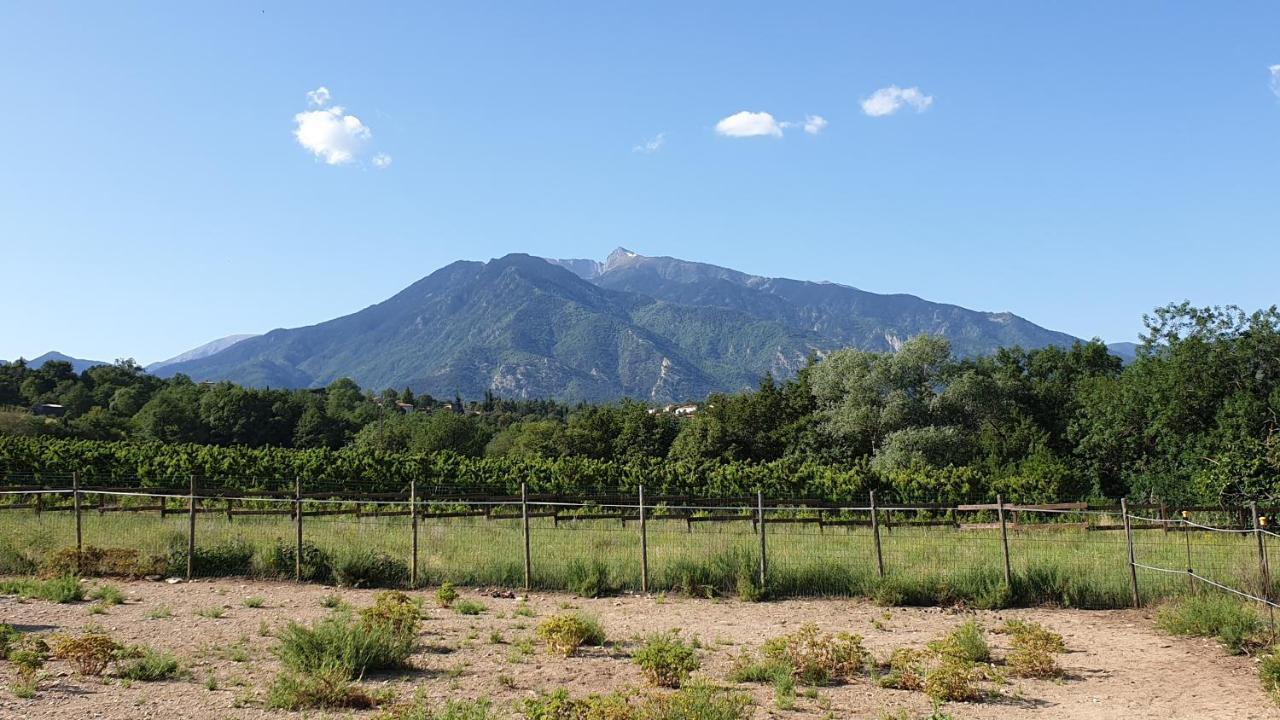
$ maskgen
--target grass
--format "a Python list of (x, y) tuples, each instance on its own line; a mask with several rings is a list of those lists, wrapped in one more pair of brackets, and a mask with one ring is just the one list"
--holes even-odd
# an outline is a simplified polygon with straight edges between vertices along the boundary
[(108, 584), (103, 584), (95, 588), (88, 596), (91, 599), (96, 600), (101, 604), (105, 606), (113, 606), (122, 604), (126, 601), (123, 592), (116, 586)]
[(147, 617), (150, 619), (166, 619), (172, 617), (172, 610), (166, 605), (161, 605), (154, 608), (148, 612)]
[(1241, 654), (1250, 646), (1257, 643), (1257, 637), (1262, 629), (1262, 620), (1252, 608), (1233, 598), (1220, 594), (1205, 593), (1169, 603), (1159, 609), (1156, 616), (1156, 623), (1159, 628), (1173, 635), (1203, 637), (1215, 637), (1230, 654)]
[(198, 616), (210, 619), (220, 619), (226, 616), (226, 609), (220, 606), (212, 606), (208, 607), (202, 608), (196, 610), (195, 613)]
[(752, 715), (750, 698), (740, 693), (722, 691), (708, 684), (692, 683), (674, 692), (645, 694), (616, 692), (605, 695), (595, 694), (582, 697), (573, 697), (563, 688), (525, 700), (519, 709), (526, 720), (744, 720)]
[(344, 669), (335, 667), (320, 667), (304, 673), (287, 671), (280, 673), (268, 688), (266, 702), (267, 708), (294, 711), (312, 709), (367, 709), (375, 706), (375, 700), (359, 685), (351, 680)]
[(242, 605), (247, 608), (256, 609), (265, 607), (265, 599), (259, 596), (251, 596), (242, 600)]
[(158, 652), (150, 648), (141, 648), (133, 653), (133, 658), (117, 663), (117, 675), (133, 681), (152, 682), (170, 679), (178, 676), (182, 670), (177, 657), (167, 653)]
[(461, 615), (473, 616), (481, 614), (487, 610), (487, 606), (483, 603), (478, 601), (467, 599), (456, 600), (452, 605), (452, 609), (457, 613)]
[(401, 594), (386, 593), (374, 606), (363, 611), (359, 620), (342, 611), (308, 626), (292, 622), (280, 633), (277, 654), (288, 669), (304, 674), (341, 670), (348, 679), (356, 679), (371, 671), (403, 668), (417, 647), (418, 607), (414, 602), (400, 602)]
[[(877, 579), (871, 533), (864, 527), (829, 527), (819, 536), (809, 525), (769, 525), (769, 597), (825, 595), (873, 597), (887, 604), (931, 605), (961, 603), (978, 608), (1046, 604), (1088, 608), (1126, 607), (1131, 603), (1124, 534), (1067, 528), (1012, 531), (1009, 538), (1014, 582), (1004, 584), (999, 532), (988, 529), (897, 527), (881, 533), (887, 579)], [(743, 568), (755, 568), (758, 541), (749, 522), (695, 523), (690, 530), (683, 521), (649, 519), (650, 592), (701, 595), (753, 595), (763, 590)], [(532, 578), (534, 590), (580, 590), (585, 594), (640, 589), (639, 534), (619, 531), (616, 522), (585, 520), (555, 527), (549, 518), (532, 518), (533, 555)], [(433, 551), (420, 579), (430, 585), (522, 587), (524, 581), (522, 529), (518, 520), (432, 519), (420, 525), (420, 541)], [(315, 520), (305, 525), (308, 547), (341, 565), (351, 547), (371, 552), (346, 563), (352, 579), (366, 585), (379, 572), (401, 583), (398, 563), (410, 556), (408, 517), (364, 518), (358, 522)], [(235, 571), (269, 577), (281, 575), (273, 556), (293, 542), (289, 518), (269, 516), (248, 521), (212, 515), (200, 516), (201, 574)], [(1202, 532), (1180, 533), (1135, 533), (1139, 562), (1166, 568), (1186, 567), (1186, 540), (1191, 542), (1194, 567), (1216, 581), (1246, 590), (1259, 590), (1255, 539)], [(185, 553), (185, 517), (122, 512), (84, 517), (86, 543), (125, 540), (138, 557), (169, 556), (176, 540)], [(66, 513), (42, 513), (13, 510), (0, 528), (0, 556), (21, 556), (36, 565), (74, 543), (74, 520)], [(1138, 576), (1144, 604), (1188, 594), (1185, 577), (1144, 572)]]
[(64, 576), (55, 579), (43, 580), (34, 578), (0, 581), (0, 595), (15, 595), (23, 599), (39, 599), (61, 604), (82, 601), (85, 597), (85, 592), (83, 587), (74, 576)]
[(632, 660), (639, 667), (650, 684), (662, 687), (678, 688), (689, 678), (690, 674), (700, 667), (700, 660), (696, 649), (684, 641), (676, 631), (649, 635), (640, 649), (633, 653)]

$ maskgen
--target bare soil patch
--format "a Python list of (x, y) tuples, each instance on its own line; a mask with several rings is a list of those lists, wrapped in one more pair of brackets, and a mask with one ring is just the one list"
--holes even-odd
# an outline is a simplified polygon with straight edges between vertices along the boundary
[[(766, 603), (631, 596), (588, 600), (565, 595), (534, 593), (527, 600), (536, 617), (515, 616), (518, 601), (460, 588), (461, 597), (482, 601), (488, 610), (470, 617), (436, 607), (429, 590), (419, 592), (427, 609), (421, 650), (414, 658), (415, 671), (366, 679), (371, 689), (390, 687), (403, 700), (421, 692), (434, 699), (488, 698), (500, 717), (518, 717), (513, 706), (541, 691), (564, 687), (577, 694), (643, 686), (641, 674), (628, 657), (644, 634), (674, 628), (701, 640), (703, 665), (698, 675), (723, 683), (735, 656), (811, 621), (824, 630), (856, 632), (879, 658), (902, 646), (918, 647), (972, 618), (992, 629), (1010, 617), (1036, 621), (1063, 635), (1069, 652), (1059, 658), (1066, 676), (1055, 680), (1010, 680), (1001, 698), (980, 703), (951, 703), (942, 708), (958, 719), (1109, 718), (1280, 718), (1258, 683), (1253, 659), (1226, 656), (1212, 641), (1171, 638), (1155, 631), (1148, 611), (1087, 611), (1042, 609), (984, 612), (882, 607), (855, 600), (792, 600)], [(298, 714), (264, 710), (261, 700), (278, 667), (269, 633), (291, 621), (310, 622), (328, 615), (322, 599), (334, 594), (356, 608), (371, 604), (375, 591), (277, 583), (219, 580), (171, 585), (159, 582), (112, 583), (123, 589), (129, 601), (102, 614), (89, 614), (89, 603), (65, 605), (0, 597), (0, 621), (26, 629), (78, 630), (99, 625), (122, 642), (144, 644), (179, 655), (189, 672), (184, 679), (154, 683), (78, 677), (65, 663), (50, 662), (48, 676), (34, 699), (18, 699), (6, 688), (16, 675), (10, 666), (0, 666), (0, 718), (93, 718), (129, 720), (174, 717), (216, 720), (290, 717)], [(798, 697), (793, 711), (776, 709), (771, 686), (737, 685), (756, 700), (755, 718), (877, 718), (881, 712), (906, 708), (914, 716), (927, 715), (931, 705), (923, 694), (878, 688), (864, 678), (847, 685), (820, 688), (816, 698)], [(598, 617), (613, 644), (566, 659), (547, 653), (540, 645), (525, 653), (539, 620), (569, 607)], [(1009, 649), (1006, 635), (988, 635), (997, 659)], [(348, 717), (361, 712), (307, 713), (308, 717)], [(263, 608), (245, 607), (245, 599), (262, 597)], [(210, 617), (209, 608), (222, 608), (223, 617)]]

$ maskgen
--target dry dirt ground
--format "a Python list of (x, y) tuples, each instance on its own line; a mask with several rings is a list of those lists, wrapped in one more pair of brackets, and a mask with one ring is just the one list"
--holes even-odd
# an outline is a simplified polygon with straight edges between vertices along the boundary
[[(627, 597), (586, 600), (563, 595), (533, 593), (527, 600), (536, 617), (514, 616), (516, 602), (464, 589), (461, 596), (483, 601), (489, 609), (474, 617), (435, 607), (429, 591), (421, 592), (427, 608), (421, 652), (413, 659), (417, 671), (369, 679), (371, 688), (391, 687), (404, 700), (420, 691), (432, 698), (489, 698), (500, 717), (516, 717), (515, 704), (539, 691), (565, 687), (576, 694), (643, 685), (639, 672), (627, 657), (642, 634), (676, 627), (704, 644), (702, 675), (722, 683), (735, 655), (812, 621), (825, 630), (857, 632), (878, 657), (900, 646), (920, 646), (970, 618), (992, 628), (1013, 617), (1037, 621), (1065, 636), (1068, 653), (1060, 658), (1066, 676), (1054, 681), (1012, 680), (1001, 698), (980, 703), (950, 703), (942, 709), (958, 720), (1057, 718), (1280, 718), (1258, 683), (1254, 660), (1226, 656), (1213, 642), (1165, 637), (1153, 628), (1149, 611), (1018, 610), (999, 612), (962, 612), (932, 609), (886, 609), (855, 600), (793, 600), (758, 604), (678, 598)], [(321, 601), (334, 593), (356, 608), (371, 604), (374, 591), (231, 580), (175, 584), (156, 582), (117, 583), (129, 600), (105, 614), (89, 614), (89, 603), (62, 605), (0, 597), (0, 620), (26, 629), (77, 630), (98, 624), (122, 642), (147, 644), (180, 656), (187, 670), (185, 679), (154, 683), (76, 677), (64, 663), (52, 662), (36, 698), (19, 700), (7, 689), (15, 674), (7, 665), (0, 669), (0, 717), (76, 719), (199, 718), (213, 720), (300, 716), (264, 710), (261, 700), (278, 667), (269, 633), (290, 621), (311, 622), (328, 614)], [(770, 686), (740, 685), (757, 701), (753, 718), (873, 718), (905, 708), (912, 718), (928, 715), (930, 704), (920, 693), (881, 689), (862, 679), (847, 685), (821, 688), (816, 698), (798, 697), (794, 710), (778, 710)], [(522, 653), (520, 640), (533, 637), (538, 620), (570, 607), (598, 616), (613, 645), (566, 659), (550, 655), (541, 647)], [(989, 635), (997, 659), (1007, 650), (1007, 636)], [(214, 606), (225, 610), (221, 619), (199, 614)], [(309, 717), (347, 717), (354, 713), (305, 713)], [(262, 597), (262, 608), (245, 607), (245, 598)], [(152, 618), (163, 607), (170, 616)]]

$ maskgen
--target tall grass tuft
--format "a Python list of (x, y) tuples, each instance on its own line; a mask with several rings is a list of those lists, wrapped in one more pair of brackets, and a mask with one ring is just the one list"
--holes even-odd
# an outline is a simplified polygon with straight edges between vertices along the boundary
[(1230, 597), (1214, 594), (1203, 594), (1182, 599), (1165, 605), (1157, 612), (1156, 623), (1159, 628), (1173, 635), (1204, 637), (1216, 637), (1230, 654), (1239, 654), (1256, 641), (1256, 637), (1262, 628), (1262, 621), (1253, 609)]

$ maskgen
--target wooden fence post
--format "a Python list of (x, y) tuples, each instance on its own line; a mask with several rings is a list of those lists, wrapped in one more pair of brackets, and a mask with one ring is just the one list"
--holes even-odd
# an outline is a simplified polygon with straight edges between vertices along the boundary
[(73, 494), (73, 502), (75, 518), (76, 554), (76, 566), (77, 574), (81, 572), (80, 564), (80, 560), (82, 552), (82, 530), (81, 507), (81, 496), (79, 484), (79, 472), (72, 472)]
[(757, 515), (759, 526), (758, 532), (759, 536), (759, 579), (761, 592), (766, 587), (767, 579), (767, 561), (766, 538), (765, 521), (763, 499), (763, 492), (758, 490), (757, 495)]
[(1253, 527), (1257, 543), (1259, 566), (1263, 588), (1263, 598), (1268, 609), (1273, 638), (1275, 633), (1274, 609), (1271, 602), (1271, 594), (1272, 590), (1268, 564), (1266, 554), (1264, 537), (1256, 501), (1251, 501), (1250, 506)]
[(189, 582), (193, 577), (194, 567), (195, 540), (196, 518), (196, 477), (193, 473), (189, 479), (188, 537), (187, 556), (186, 578)]
[(521, 482), (521, 508), (523, 528), (524, 558), (524, 568), (525, 590), (530, 591), (532, 578), (531, 571), (531, 554), (530, 531), (527, 495), (527, 483)]
[(871, 522), (871, 527), (873, 536), (875, 557), (879, 577), (883, 578), (885, 574), (882, 552), (880, 531), (878, 518), (878, 514), (875, 497), (875, 490), (869, 491)]
[(418, 520), (417, 509), (416, 480), (411, 480), (410, 488), (409, 507), (411, 521), (412, 543), (412, 551), (410, 568), (411, 580), (411, 587), (417, 587), (418, 583)]
[(1004, 577), (1006, 585), (1012, 586), (1012, 577), (1006, 521), (1004, 508), (1003, 495), (997, 495), (997, 507), (1000, 525), (1001, 537), (1003, 549), (1004, 571)]
[(1136, 571), (1136, 560), (1131, 520), (1127, 506), (1127, 498), (1121, 498), (1121, 507), (1124, 528), (1126, 536), (1127, 554), (1130, 578), (1132, 607), (1136, 608), (1140, 607), (1140, 597)]
[(641, 483), (639, 487), (639, 521), (641, 548), (641, 585), (642, 592), (647, 593), (649, 590), (649, 572), (647, 539), (646, 516), (644, 494), (644, 487)]
[(294, 501), (296, 521), (295, 568), (295, 579), (298, 583), (302, 581), (303, 532), (303, 516), (302, 501), (301, 478), (295, 476), (295, 497)]
[(1190, 512), (1182, 509), (1181, 514), (1183, 521), (1183, 533), (1185, 541), (1188, 584), (1192, 593), (1195, 594), (1197, 589), (1195, 582), (1195, 578), (1192, 561), (1191, 536), (1191, 526), (1189, 518)]

